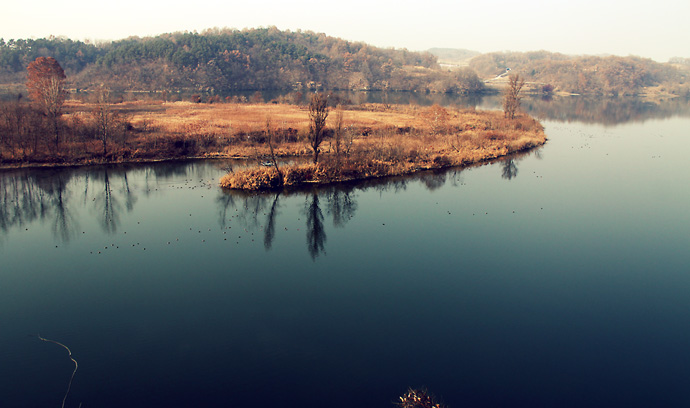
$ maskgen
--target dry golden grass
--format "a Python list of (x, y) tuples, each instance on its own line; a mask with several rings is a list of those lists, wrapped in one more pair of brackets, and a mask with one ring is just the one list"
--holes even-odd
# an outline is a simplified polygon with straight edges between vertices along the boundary
[[(132, 116), (132, 121), (135, 125), (145, 119), (149, 120), (153, 126), (161, 131), (173, 133), (183, 130), (190, 126), (199, 128), (199, 131), (215, 132), (230, 129), (249, 131), (263, 131), (268, 117), (277, 128), (307, 129), (308, 125), (308, 116), (306, 107), (301, 107), (293, 105), (261, 104), (246, 105), (240, 104), (197, 104), (185, 102), (168, 103), (164, 112), (158, 112), (151, 114), (136, 114)], [(393, 110), (380, 111), (358, 110), (347, 111), (347, 115), (352, 123), (361, 126), (379, 127), (394, 126), (420, 126), (422, 121), (413, 107), (405, 111)], [(327, 125), (331, 125), (332, 116), (327, 120)]]

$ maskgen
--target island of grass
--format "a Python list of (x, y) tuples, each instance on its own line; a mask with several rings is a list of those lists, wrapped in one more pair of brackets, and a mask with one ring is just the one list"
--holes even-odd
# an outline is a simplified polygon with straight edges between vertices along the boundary
[[(546, 138), (543, 127), (538, 121), (522, 113), (509, 120), (503, 112), (444, 108), (437, 105), (430, 107), (370, 104), (331, 110), (323, 128), (322, 141), (314, 148), (314, 121), (309, 109), (293, 107), (271, 113), (268, 108), (263, 129), (253, 131), (264, 142), (255, 146), (255, 155), (261, 158), (256, 166), (231, 172), (221, 178), (220, 184), (223, 188), (247, 190), (273, 189), (311, 184), (323, 184), (409, 174), (424, 170), (470, 165), (527, 150), (545, 144)], [(304, 159), (281, 165), (276, 158), (301, 155)], [(293, 122), (300, 114), (303, 120)]]

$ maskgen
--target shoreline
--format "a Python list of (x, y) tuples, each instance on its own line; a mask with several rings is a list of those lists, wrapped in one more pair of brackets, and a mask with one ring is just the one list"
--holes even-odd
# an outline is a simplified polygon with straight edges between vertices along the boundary
[(149, 158), (108, 161), (76, 162), (70, 162), (60, 163), (56, 162), (36, 163), (26, 163), (16, 164), (12, 163), (6, 164), (0, 164), (0, 172), (7, 171), (25, 169), (37, 169), (66, 168), (73, 167), (77, 168), (93, 166), (118, 165), (137, 164), (146, 164), (177, 161), (196, 160), (236, 160), (240, 161), (245, 160), (253, 160), (248, 156), (243, 156), (218, 154), (216, 155), (173, 157)]
[(431, 171), (455, 169), (464, 169), (489, 164), (495, 161), (499, 161), (508, 157), (522, 154), (526, 154), (545, 145), (548, 140), (548, 138), (542, 143), (519, 150), (509, 152), (505, 154), (483, 158), (475, 161), (458, 164), (453, 164), (436, 166), (420, 167), (407, 171), (399, 173), (394, 173), (367, 175), (364, 176), (329, 180), (318, 180), (306, 181), (294, 184), (280, 186), (275, 188), (245, 189), (237, 189), (220, 186), (227, 190), (242, 191), (273, 191), (297, 189), (312, 186), (316, 187), (341, 184), (361, 182), (371, 180), (378, 180), (387, 178), (411, 176), (420, 173)]
[[(271, 182), (278, 176), (273, 167), (263, 169), (259, 168), (251, 170), (246, 170), (254, 180), (265, 181), (256, 184), (252, 187), (244, 188), (232, 187), (229, 181), (223, 179), (229, 175), (221, 177), (219, 184), (222, 189), (240, 191), (273, 191), (295, 189), (311, 186), (325, 186), (329, 185), (395, 177), (407, 176), (423, 172), (456, 168), (463, 169), (488, 163), (522, 153), (527, 153), (532, 150), (544, 146), (549, 139), (545, 137), (542, 142), (516, 150), (510, 150), (503, 154), (495, 155), (487, 155), (474, 160), (448, 164), (442, 163), (435, 165), (414, 166), (402, 171), (390, 171), (354, 174), (350, 174), (344, 177), (326, 177), (297, 180), (279, 185)], [(301, 170), (311, 168), (313, 173), (329, 174), (333, 168), (320, 163), (316, 165), (311, 164), (286, 166), (281, 171)], [(395, 164), (385, 163), (381, 164), (393, 166)]]

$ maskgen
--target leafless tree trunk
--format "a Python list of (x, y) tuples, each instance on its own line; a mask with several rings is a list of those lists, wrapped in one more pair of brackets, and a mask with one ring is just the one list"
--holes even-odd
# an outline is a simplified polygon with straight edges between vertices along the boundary
[(310, 145), (313, 151), (313, 162), (315, 165), (318, 161), (318, 156), (320, 152), (320, 146), (324, 138), (324, 130), (329, 112), (328, 103), (328, 97), (322, 93), (317, 93), (312, 96), (309, 107), (309, 116), (310, 120), (309, 137)]
[(266, 134), (270, 152), (270, 159), (278, 174), (280, 185), (282, 185), (284, 180), (283, 181), (283, 176), (281, 172), (277, 163), (273, 146), (273, 140), (274, 132), (272, 128), (270, 118), (267, 118), (266, 123)]
[(336, 160), (336, 169), (339, 174), (341, 169), (343, 135), (343, 113), (342, 108), (339, 104), (336, 109), (334, 129), (335, 148)]
[(58, 62), (52, 57), (39, 57), (27, 66), (27, 87), (30, 97), (43, 111), (51, 123), (55, 136), (55, 148), (58, 149), (59, 145), (59, 119), (62, 113), (62, 106), (66, 97), (65, 82), (66, 77), (62, 68)]
[(115, 115), (109, 102), (109, 89), (101, 89), (98, 94), (98, 98), (95, 110), (92, 112), (95, 119), (98, 135), (101, 140), (103, 149), (103, 156), (107, 156), (107, 144), (112, 135), (115, 119)]
[(509, 119), (514, 119), (518, 109), (519, 109), (521, 97), (520, 92), (525, 82), (524, 78), (520, 78), (518, 74), (509, 76), (509, 85), (505, 92), (503, 105), (504, 111), (504, 116)]

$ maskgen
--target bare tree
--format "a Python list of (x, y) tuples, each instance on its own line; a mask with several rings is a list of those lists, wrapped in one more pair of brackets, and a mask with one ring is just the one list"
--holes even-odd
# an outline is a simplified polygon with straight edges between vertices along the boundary
[(334, 129), (334, 139), (336, 159), (336, 169), (339, 175), (342, 166), (341, 159), (342, 161), (343, 139), (343, 112), (342, 108), (339, 104), (336, 108), (335, 120)]
[(273, 145), (273, 141), (274, 131), (271, 125), (270, 118), (266, 118), (266, 132), (267, 142), (269, 146), (271, 162), (275, 168), (278, 174), (279, 180), (280, 185), (282, 185), (284, 181), (282, 173), (279, 168), (275, 155)]
[(521, 97), (520, 92), (525, 82), (524, 78), (520, 78), (518, 74), (509, 76), (509, 85), (505, 92), (503, 104), (504, 112), (504, 116), (509, 119), (514, 119), (517, 111), (519, 109)]
[(29, 95), (32, 100), (46, 116), (49, 120), (53, 128), (55, 136), (55, 147), (58, 148), (59, 144), (59, 118), (62, 113), (62, 106), (65, 100), (67, 93), (65, 89), (65, 84), (66, 76), (60, 64), (52, 57), (39, 57), (27, 66), (27, 80), (26, 85), (29, 91)]
[(310, 120), (309, 133), (309, 139), (310, 145), (313, 151), (313, 162), (315, 165), (318, 161), (318, 156), (320, 152), (320, 146), (324, 138), (325, 134), (324, 132), (327, 118), (329, 113), (328, 102), (328, 97), (322, 93), (315, 93), (311, 98), (309, 106), (309, 116)]
[(436, 135), (448, 132), (448, 122), (450, 115), (446, 109), (437, 104), (436, 103), (424, 112), (424, 117), (433, 135)]
[(97, 134), (102, 143), (104, 158), (107, 154), (107, 147), (108, 141), (112, 138), (117, 122), (117, 114), (113, 110), (109, 100), (110, 91), (105, 87), (98, 92), (96, 106), (92, 114), (96, 123)]

